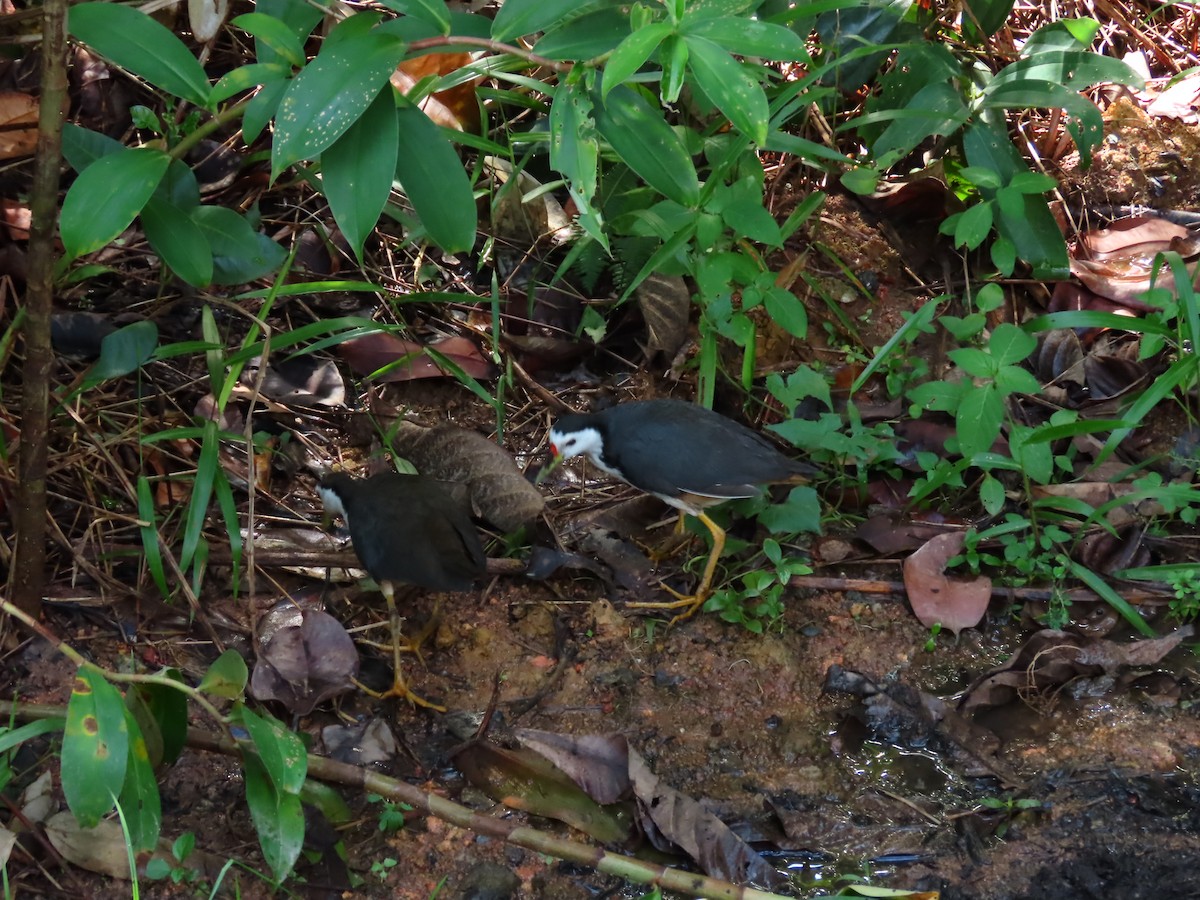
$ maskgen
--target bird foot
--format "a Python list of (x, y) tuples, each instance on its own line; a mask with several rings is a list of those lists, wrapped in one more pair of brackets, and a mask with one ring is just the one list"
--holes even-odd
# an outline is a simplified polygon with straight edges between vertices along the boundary
[[(400, 652), (412, 653), (423, 667), (427, 667), (421, 648), (423, 644), (435, 631), (440, 622), (440, 616), (434, 614), (418, 632), (410, 638), (406, 637), (402, 640), (398, 639)], [(359, 639), (357, 643), (390, 653), (393, 649), (393, 642), (383, 643)]]
[(708, 598), (710, 592), (702, 591), (692, 595), (688, 595), (678, 592), (666, 585), (662, 585), (663, 589), (676, 598), (674, 601), (652, 602), (633, 602), (625, 604), (627, 609), (655, 610), (684, 610), (672, 618), (668, 623), (669, 628), (689, 619), (701, 608)]
[(414, 693), (407, 685), (402, 676), (398, 672), (391, 688), (384, 691), (376, 691), (355, 680), (354, 684), (367, 695), (380, 700), (396, 697), (406, 700), (415, 706), (426, 708), (436, 712), (446, 713), (447, 707), (432, 702)]

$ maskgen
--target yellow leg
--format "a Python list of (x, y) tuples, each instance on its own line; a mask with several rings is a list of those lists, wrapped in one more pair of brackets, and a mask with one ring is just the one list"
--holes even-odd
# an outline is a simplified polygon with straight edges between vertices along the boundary
[(408, 649), (412, 646), (404, 641), (402, 632), (403, 620), (396, 607), (393, 586), (385, 582), (380, 586), (388, 605), (392, 637), (392, 644), (394, 668), (393, 686), (386, 691), (377, 692), (358, 684), (365, 693), (378, 699), (386, 699), (392, 697), (400, 697), (416, 705), (440, 712), (445, 712), (446, 708), (427, 700), (412, 692), (408, 687), (404, 677), (401, 662), (401, 656), (404, 649)]
[(685, 609), (670, 620), (669, 625), (674, 625), (691, 617), (704, 603), (711, 593), (711, 586), (718, 560), (723, 551), (726, 537), (725, 531), (702, 511), (696, 516), (710, 531), (713, 541), (713, 546), (701, 580), (693, 594), (689, 595), (682, 594), (664, 585), (665, 590), (677, 598), (669, 602), (637, 602), (626, 604), (627, 608), (636, 609), (656, 609), (660, 610)]

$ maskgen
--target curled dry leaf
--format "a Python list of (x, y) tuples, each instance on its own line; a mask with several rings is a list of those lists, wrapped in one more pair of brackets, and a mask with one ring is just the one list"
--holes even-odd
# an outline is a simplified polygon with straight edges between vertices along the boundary
[(527, 524), (543, 512), (545, 501), (540, 492), (528, 482), (506, 450), (476, 432), (450, 425), (425, 428), (414, 423), (403, 422), (397, 429), (393, 441), (393, 449), (410, 461), (423, 475), (466, 485), (473, 511), (505, 532), (513, 531)]
[(543, 187), (538, 180), (522, 169), (513, 181), (513, 166), (501, 157), (488, 156), (483, 159), (484, 166), (500, 186), (496, 192), (492, 207), (492, 226), (497, 242), (519, 248), (527, 248), (547, 238), (552, 245), (559, 246), (574, 239), (575, 233), (571, 220), (561, 205), (548, 191), (543, 191), (527, 202), (526, 197)]
[(1035, 633), (1003, 664), (980, 677), (969, 687), (959, 703), (959, 712), (971, 713), (1003, 705), (1022, 698), (1027, 700), (1036, 694), (1056, 689), (1076, 679), (1115, 674), (1122, 668), (1155, 665), (1195, 631), (1190, 624), (1168, 636), (1125, 643), (1085, 637), (1061, 631), (1048, 629)]
[(255, 666), (250, 685), (251, 692), (258, 700), (278, 700), (296, 715), (306, 715), (324, 700), (351, 689), (359, 668), (359, 657), (352, 640), (341, 624), (326, 613), (309, 611), (301, 614), (299, 623), (282, 624), (273, 634), (260, 636), (266, 645)]
[(957, 636), (962, 629), (977, 625), (985, 613), (991, 597), (992, 585), (991, 579), (982, 575), (972, 579), (952, 579), (945, 574), (946, 561), (962, 551), (966, 535), (961, 531), (937, 535), (906, 559), (903, 566), (904, 584), (915, 615), (927, 627), (939, 624)]
[(382, 719), (375, 718), (350, 725), (330, 725), (323, 728), (321, 734), (327, 752), (332, 759), (356, 766), (372, 766), (392, 762), (398, 751), (398, 744), (392, 731)]
[(686, 284), (681, 276), (651, 273), (635, 291), (635, 296), (646, 327), (646, 356), (651, 357), (660, 352), (668, 359), (673, 358), (688, 336), (688, 329), (691, 306), (691, 296)]
[[(483, 79), (477, 76), (453, 87), (431, 93), (419, 102), (420, 109), (437, 125), (458, 131), (478, 132), (480, 125), (480, 106), (474, 89)], [(427, 77), (447, 75), (470, 64), (472, 55), (463, 51), (433, 53), (402, 61), (390, 78), (392, 84), (402, 95), (409, 96), (416, 85)]]
[[(331, 360), (321, 360), (311, 356), (300, 356), (292, 358), (269, 362), (261, 386), (261, 395), (277, 402), (310, 407), (317, 406), (345, 406), (345, 384), (340, 372)], [(241, 377), (242, 384), (251, 387), (256, 384), (261, 357), (256, 357), (247, 363)]]
[[(375, 333), (338, 344), (338, 352), (356, 374), (368, 376), (387, 368), (376, 380), (385, 382), (395, 382), (450, 375), (433, 358), (424, 352), (427, 345), (405, 340), (389, 333)], [(495, 376), (495, 366), (480, 354), (478, 347), (472, 340), (456, 336), (428, 345), (429, 349), (441, 354), (473, 378), (488, 379)]]
[(679, 848), (707, 874), (738, 884), (752, 883), (774, 888), (787, 883), (782, 875), (720, 820), (695, 800), (667, 785), (653, 773), (643, 758), (619, 734), (575, 736), (520, 728), (514, 734), (520, 742), (548, 759), (598, 802), (610, 802), (632, 795), (636, 801), (639, 819), (648, 836), (658, 849)]
[[(113, 819), (101, 820), (95, 828), (83, 828), (70, 811), (63, 811), (51, 816), (45, 824), (45, 834), (57, 851), (70, 863), (84, 869), (126, 881), (131, 879), (126, 838), (119, 820)], [(221, 874), (226, 861), (208, 852), (195, 850), (183, 861), (176, 860), (171, 851), (171, 842), (163, 837), (152, 857), (146, 854), (139, 855), (138, 862), (139, 875), (144, 877), (145, 866), (151, 858), (158, 858), (172, 867), (180, 866), (193, 872), (202, 879), (213, 881)]]

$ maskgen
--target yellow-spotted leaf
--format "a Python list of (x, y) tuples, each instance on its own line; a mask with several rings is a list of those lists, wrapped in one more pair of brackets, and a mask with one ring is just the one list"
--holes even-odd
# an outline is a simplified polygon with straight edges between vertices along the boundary
[(129, 750), (129, 735), (125, 707), (121, 694), (94, 667), (84, 666), (78, 670), (73, 690), (68, 704), (61, 757), (61, 782), (69, 808), (83, 827), (94, 827), (113, 807), (115, 798), (121, 793), (125, 780)]
[(126, 708), (125, 713), (129, 737), (128, 748), (128, 762), (119, 801), (124, 815), (130, 841), (135, 850), (148, 850), (156, 847), (160, 831), (162, 814), (160, 797), (146, 742), (133, 712)]

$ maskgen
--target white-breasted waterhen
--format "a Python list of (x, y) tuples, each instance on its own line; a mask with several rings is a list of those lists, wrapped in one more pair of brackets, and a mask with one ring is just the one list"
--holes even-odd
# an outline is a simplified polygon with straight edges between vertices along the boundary
[(788, 458), (762, 436), (739, 423), (703, 407), (680, 400), (658, 399), (626, 402), (592, 414), (569, 414), (557, 420), (549, 434), (551, 450), (556, 460), (585, 454), (599, 468), (699, 519), (712, 534), (713, 546), (701, 579), (694, 593), (686, 596), (666, 587), (677, 599), (673, 602), (628, 604), (629, 608), (683, 610), (671, 620), (671, 624), (690, 618), (709, 596), (714, 572), (725, 543), (725, 531), (706, 515), (703, 508), (729, 500), (756, 496), (764, 485), (780, 483), (802, 483), (819, 471), (808, 464)]
[(404, 697), (415, 704), (441, 711), (445, 709), (416, 695), (408, 688), (401, 669), (402, 622), (393, 593), (400, 582), (435, 591), (467, 591), (485, 574), (486, 556), (465, 499), (457, 495), (449, 484), (423, 476), (386, 473), (359, 480), (341, 472), (326, 475), (317, 487), (328, 515), (342, 516), (349, 529), (355, 552), (370, 576), (377, 582), (387, 602), (391, 629), (395, 681), (389, 690), (381, 693), (367, 691), (380, 699), (393, 696)]

